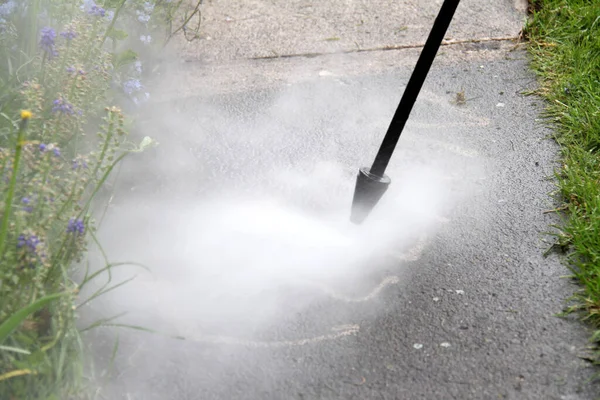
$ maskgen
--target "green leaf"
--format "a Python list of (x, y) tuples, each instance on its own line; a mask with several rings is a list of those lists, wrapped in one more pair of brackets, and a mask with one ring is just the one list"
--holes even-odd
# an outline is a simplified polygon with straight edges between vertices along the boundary
[(158, 145), (158, 142), (157, 142), (153, 139), (147, 136), (145, 136), (140, 143), (138, 149), (132, 151), (139, 152), (141, 152), (150, 147), (154, 147)]
[(4, 346), (0, 345), (0, 350), (3, 351), (19, 353), (28, 355), (31, 354), (28, 350), (23, 349), (15, 347), (8, 346)]
[(2, 112), (1, 114), (0, 112), (0, 116), (1, 116), (5, 119), (11, 123), (11, 125), (15, 126), (16, 128), (17, 124), (15, 124), (13, 120), (6, 114)]
[(134, 51), (130, 50), (126, 50), (124, 51), (116, 54), (115, 57), (114, 62), (114, 66), (115, 68), (119, 68), (123, 66), (134, 62), (138, 58), (136, 53)]
[(19, 310), (12, 315), (0, 324), (0, 344), (4, 342), (11, 332), (19, 326), (21, 322), (31, 314), (39, 310), (52, 301), (69, 294), (66, 292), (46, 296), (27, 306)]
[(27, 359), (27, 361), (30, 367), (29, 368), (38, 366), (46, 361), (46, 355), (43, 351), (39, 350), (31, 354)]
[(128, 37), (128, 36), (127, 32), (113, 28), (111, 28), (107, 34), (107, 37), (109, 37), (116, 40), (123, 40)]
[(33, 346), (37, 344), (37, 343), (33, 336), (32, 335), (28, 335), (21, 332), (17, 332), (14, 336), (15, 341), (23, 345), (29, 346)]

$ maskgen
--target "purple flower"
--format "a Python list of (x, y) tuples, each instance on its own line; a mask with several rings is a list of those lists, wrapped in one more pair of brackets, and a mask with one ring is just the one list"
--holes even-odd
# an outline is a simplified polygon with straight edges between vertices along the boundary
[(141, 61), (137, 60), (139, 61), (135, 61), (134, 66), (135, 70), (139, 73), (141, 74), (143, 69), (142, 70), (142, 65)]
[(33, 211), (33, 207), (29, 204), (31, 204), (31, 199), (28, 197), (23, 197), (21, 201), (25, 206), (24, 205), (23, 210), (29, 213), (30, 213)]
[(85, 225), (83, 220), (79, 219), (71, 218), (69, 221), (66, 232), (68, 233), (72, 233), (78, 235), (83, 235), (85, 231)]
[(88, 168), (88, 166), (85, 160), (79, 159), (74, 159), (72, 163), (72, 169), (75, 170), (83, 167), (84, 168)]
[(13, 0), (9, 0), (9, 1), (1, 5), (0, 6), (0, 17), (6, 17), (10, 15), (17, 6), (16, 2)]
[(73, 73), (77, 70), (72, 66), (71, 67), (67, 67), (66, 70), (69, 73)]
[(57, 147), (55, 147), (52, 149), (54, 154), (56, 157), (60, 157), (61, 153), (59, 148)]
[(45, 27), (41, 29), (41, 33), (40, 46), (45, 53), (50, 57), (54, 57), (58, 55), (58, 53), (55, 49), (55, 45), (56, 33), (54, 29), (50, 27)]
[(138, 15), (138, 21), (142, 23), (146, 23), (149, 22), (150, 18), (150, 15), (148, 15), (141, 13), (142, 14)]
[(39, 146), (39, 149), (42, 153), (46, 151), (47, 149), (47, 145), (43, 143), (42, 142)]
[(89, 15), (103, 17), (107, 14), (106, 13), (105, 9), (97, 5), (95, 1), (93, 0), (84, 0), (84, 4), (81, 6), (81, 10), (82, 10), (88, 13)]
[[(17, 239), (17, 248), (25, 251), (31, 256), (37, 257), (44, 262), (46, 258), (46, 254), (44, 250), (44, 246), (43, 242), (39, 239), (37, 235), (31, 234), (21, 234)], [(26, 265), (31, 268), (35, 268), (36, 264), (37, 264), (36, 260), (26, 256), (25, 260), (27, 264)]]
[(154, 10), (154, 5), (152, 2), (146, 1), (143, 5), (143, 10), (136, 10), (137, 17), (138, 21), (145, 24), (149, 22), (151, 18), (151, 15)]
[(25, 235), (21, 234), (18, 238), (17, 243), (17, 247), (20, 248), (26, 247), (30, 252), (36, 253), (37, 249), (37, 247), (41, 242), (39, 238), (35, 235)]
[(104, 17), (106, 13), (105, 9), (94, 4), (90, 9), (88, 12), (88, 14), (95, 16)]
[(138, 79), (130, 79), (126, 81), (125, 81), (123, 85), (123, 88), (126, 94), (130, 95), (135, 92), (140, 91), (143, 87), (141, 83)]
[(70, 30), (61, 33), (60, 35), (69, 41), (73, 39), (77, 36), (77, 33), (75, 32), (71, 29), (68, 29)]
[(5, 18), (7, 18), (11, 15), (13, 11), (17, 6), (16, 2), (13, 0), (9, 0), (9, 1), (5, 3), (0, 5), (0, 27), (4, 28), (3, 25), (7, 22)]
[(55, 99), (53, 103), (54, 105), (52, 109), (52, 112), (57, 113), (55, 112), (60, 112), (60, 113), (69, 115), (73, 115), (75, 112), (72, 105), (62, 99)]
[(152, 13), (154, 9), (154, 4), (148, 1), (145, 1), (143, 7), (146, 13)]
[(139, 10), (136, 10), (137, 18), (139, 22), (144, 23), (144, 24), (149, 22), (151, 17), (151, 15)]

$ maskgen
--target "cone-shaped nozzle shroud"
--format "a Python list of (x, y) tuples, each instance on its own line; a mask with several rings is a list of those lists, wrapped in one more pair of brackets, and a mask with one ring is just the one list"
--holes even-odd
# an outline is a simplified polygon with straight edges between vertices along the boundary
[(351, 212), (351, 222), (357, 224), (361, 224), (371, 212), (386, 191), (391, 181), (389, 177), (385, 175), (381, 177), (373, 175), (369, 172), (369, 168), (364, 167), (359, 170), (357, 177)]

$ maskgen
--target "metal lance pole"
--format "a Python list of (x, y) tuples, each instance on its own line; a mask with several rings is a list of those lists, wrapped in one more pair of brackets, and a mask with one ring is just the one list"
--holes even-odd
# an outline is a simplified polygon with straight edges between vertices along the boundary
[(360, 168), (357, 179), (353, 200), (350, 220), (356, 224), (362, 223), (367, 217), (386, 191), (391, 181), (384, 173), (419, 93), (455, 12), (460, 0), (445, 0), (436, 19), (406, 87), (400, 102), (377, 154), (371, 168)]

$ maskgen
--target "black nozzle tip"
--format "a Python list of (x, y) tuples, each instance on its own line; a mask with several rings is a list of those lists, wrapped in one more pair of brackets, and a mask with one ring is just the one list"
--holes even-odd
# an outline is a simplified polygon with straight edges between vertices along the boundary
[(382, 178), (371, 174), (370, 173), (368, 168), (362, 167), (357, 176), (356, 186), (353, 199), (350, 221), (355, 224), (361, 224), (368, 216), (386, 191), (391, 182), (390, 178), (385, 175)]

